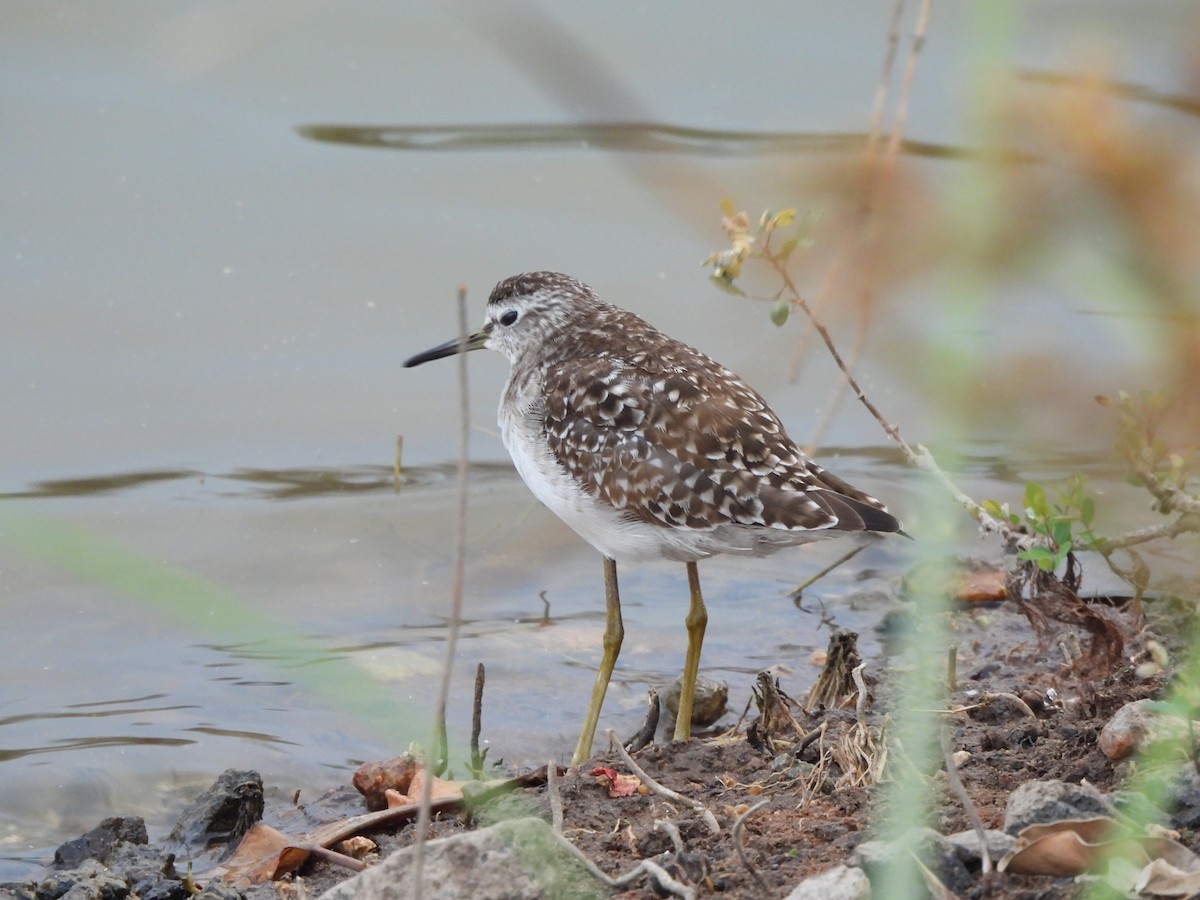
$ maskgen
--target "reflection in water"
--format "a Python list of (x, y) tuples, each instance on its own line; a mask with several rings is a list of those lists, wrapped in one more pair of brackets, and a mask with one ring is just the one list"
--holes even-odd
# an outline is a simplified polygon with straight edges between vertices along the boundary
[(150, 700), (161, 699), (167, 695), (156, 693), (132, 698), (123, 698), (114, 700), (96, 701), (73, 704), (68, 704), (66, 708), (71, 709), (89, 709), (97, 707), (111, 706), (144, 702)]
[[(24, 490), (0, 494), (0, 499), (46, 499), (58, 497), (82, 497), (113, 494), (145, 486), (174, 482), (190, 482), (214, 490), (220, 496), (240, 495), (276, 500), (413, 488), (452, 481), (456, 476), (456, 464), (447, 464), (402, 468), (398, 480), (392, 467), (376, 465), (277, 469), (238, 468), (228, 473), (212, 474), (194, 470), (156, 470), (34, 482)], [(473, 463), (469, 469), (473, 480), (493, 478), (511, 473), (509, 463)], [(233, 481), (239, 487), (235, 492), (219, 487)]]
[[(862, 152), (867, 148), (867, 133), (748, 131), (696, 128), (649, 122), (601, 122), (549, 124), (529, 123), (390, 126), (309, 125), (297, 127), (299, 135), (322, 142), (400, 150), (435, 151), (515, 149), (530, 150), (558, 148), (649, 153), (665, 153), (717, 157)], [(905, 139), (900, 145), (900, 153), (916, 157), (962, 160), (988, 160), (1006, 162), (1034, 162), (1033, 156), (1015, 151), (987, 152), (964, 147)]]
[[(104, 719), (137, 717), (129, 724), (136, 727), (146, 725), (148, 720), (167, 714), (202, 708), (197, 704), (185, 703), (148, 705), (147, 701), (162, 700), (166, 694), (157, 693), (131, 698), (123, 698), (68, 704), (61, 709), (19, 714), (0, 718), (0, 729), (43, 721), (80, 720), (80, 724), (69, 727), (75, 730), (85, 730), (84, 722), (93, 722)], [(35, 755), (110, 746), (181, 746), (195, 742), (187, 739), (156, 737), (139, 734), (117, 735), (106, 734), (50, 739), (43, 744), (16, 748), (0, 748), (0, 761), (9, 761)], [(55, 730), (34, 728), (33, 733), (52, 734)]]
[(190, 470), (154, 470), (145, 472), (113, 474), (89, 477), (41, 481), (36, 482), (24, 491), (0, 493), (0, 499), (40, 499), (58, 497), (76, 497), (108, 493), (160, 482), (203, 477), (202, 473)]
[(280, 737), (262, 732), (249, 731), (223, 728), (219, 728), (215, 726), (197, 725), (182, 730), (189, 732), (193, 732), (220, 737), (227, 737), (245, 740), (265, 744), (274, 744), (294, 746), (301, 746), (297, 743)]
[[(195, 704), (175, 704), (172, 705), (135, 707), (88, 712), (43, 712), (22, 714), (0, 718), (0, 728), (30, 721), (45, 720), (90, 719), (125, 716), (136, 713), (146, 713), (169, 712), (201, 708)], [(74, 708), (105, 704), (77, 704), (67, 708)]]
[(195, 743), (195, 741), (180, 738), (148, 737), (125, 735), (116, 735), (57, 740), (52, 745), (12, 749), (0, 748), (0, 762), (7, 762), (35, 755), (67, 751), (92, 750), (103, 747), (180, 747)]

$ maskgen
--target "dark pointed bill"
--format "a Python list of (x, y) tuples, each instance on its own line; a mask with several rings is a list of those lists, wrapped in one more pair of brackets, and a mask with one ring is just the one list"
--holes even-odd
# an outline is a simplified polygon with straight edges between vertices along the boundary
[[(413, 367), (434, 360), (457, 354), (460, 350), (461, 340), (457, 338), (415, 355), (404, 362), (403, 367)], [(465, 344), (465, 350), (470, 351), (482, 348), (488, 336), (483, 330), (467, 336)]]

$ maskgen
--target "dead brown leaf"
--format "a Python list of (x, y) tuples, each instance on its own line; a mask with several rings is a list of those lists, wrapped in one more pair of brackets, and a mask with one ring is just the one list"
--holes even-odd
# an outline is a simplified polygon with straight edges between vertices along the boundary
[(998, 864), (998, 870), (1030, 875), (1074, 876), (1089, 870), (1101, 856), (1114, 842), (1108, 839), (1114, 831), (1116, 822), (1106, 816), (1085, 819), (1067, 820), (1028, 826), (1018, 834), (1016, 847)]
[[(205, 883), (219, 877), (238, 889), (283, 877), (301, 867), (311, 855), (318, 854), (338, 864), (357, 869), (362, 867), (357, 860), (327, 849), (366, 830), (413, 819), (419, 813), (420, 803), (412, 803), (405, 806), (372, 812), (328, 823), (302, 835), (287, 835), (260, 822), (247, 831), (231, 856), (221, 865), (195, 875), (196, 882)], [(435, 812), (448, 812), (461, 808), (462, 800), (461, 796), (433, 799), (431, 809)], [(496, 786), (521, 783), (519, 778)]]
[(233, 854), (220, 868), (220, 874), (226, 882), (239, 889), (277, 879), (300, 868), (308, 858), (309, 852), (302, 844), (305, 839), (287, 835), (260, 822), (250, 828), (243, 836)]
[(1134, 887), (1139, 895), (1178, 897), (1191, 897), (1200, 894), (1200, 872), (1194, 870), (1188, 871), (1177, 867), (1163, 858), (1156, 858), (1149, 863), (1141, 873)]

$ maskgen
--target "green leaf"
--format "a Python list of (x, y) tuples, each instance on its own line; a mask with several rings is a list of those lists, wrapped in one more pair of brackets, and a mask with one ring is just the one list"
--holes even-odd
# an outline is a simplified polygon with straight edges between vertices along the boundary
[(986, 499), (980, 504), (985, 512), (998, 519), (1003, 519), (1004, 515), (1002, 507), (1000, 503), (993, 499)]
[(723, 291), (734, 296), (744, 297), (747, 295), (731, 281), (714, 275), (709, 275), (710, 281)]
[(1079, 507), (1081, 522), (1086, 526), (1090, 526), (1094, 517), (1095, 511), (1095, 505), (1094, 498), (1090, 497), (1084, 497)]
[(1051, 536), (1044, 518), (1034, 516), (1031, 510), (1026, 510), (1027, 516), (1027, 525), (1029, 530), (1035, 534), (1047, 537)]
[(1071, 525), (1070, 521), (1064, 518), (1056, 518), (1051, 523), (1051, 537), (1056, 545), (1061, 546), (1065, 544), (1069, 544), (1071, 539)]
[(1035, 517), (1046, 518), (1050, 512), (1044, 489), (1035, 482), (1028, 482), (1025, 489), (1024, 505)]
[(789, 239), (782, 244), (776, 255), (782, 260), (786, 260), (796, 248), (800, 242), (800, 237), (796, 236)]
[(773, 304), (770, 311), (770, 317), (772, 322), (778, 327), (784, 326), (790, 314), (790, 306), (786, 299), (780, 299)]
[(1033, 547), (1026, 550), (1018, 551), (1017, 557), (1022, 559), (1036, 563), (1041, 569), (1048, 572), (1052, 572), (1056, 566), (1058, 559), (1056, 555), (1046, 548), (1042, 547)]

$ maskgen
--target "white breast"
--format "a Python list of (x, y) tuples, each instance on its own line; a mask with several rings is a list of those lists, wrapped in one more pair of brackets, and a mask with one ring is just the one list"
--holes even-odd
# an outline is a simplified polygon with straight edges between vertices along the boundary
[(502, 397), (497, 414), (503, 442), (519, 474), (534, 496), (591, 545), (607, 557), (622, 562), (662, 558), (694, 560), (710, 556), (711, 552), (695, 552), (668, 529), (628, 519), (617, 509), (591, 495), (560, 466), (548, 448), (540, 419), (529, 411), (538, 408), (539, 378), (531, 377), (518, 386), (510, 382)]
[(730, 524), (710, 529), (659, 526), (627, 517), (618, 509), (594, 497), (569, 475), (549, 450), (540, 418), (530, 412), (539, 408), (540, 379), (531, 376), (518, 385), (511, 382), (504, 392), (497, 414), (503, 442), (523, 480), (536, 498), (603, 555), (622, 563), (661, 558), (691, 562), (722, 553), (761, 555), (772, 553), (781, 548), (832, 536), (828, 531), (798, 532)]

